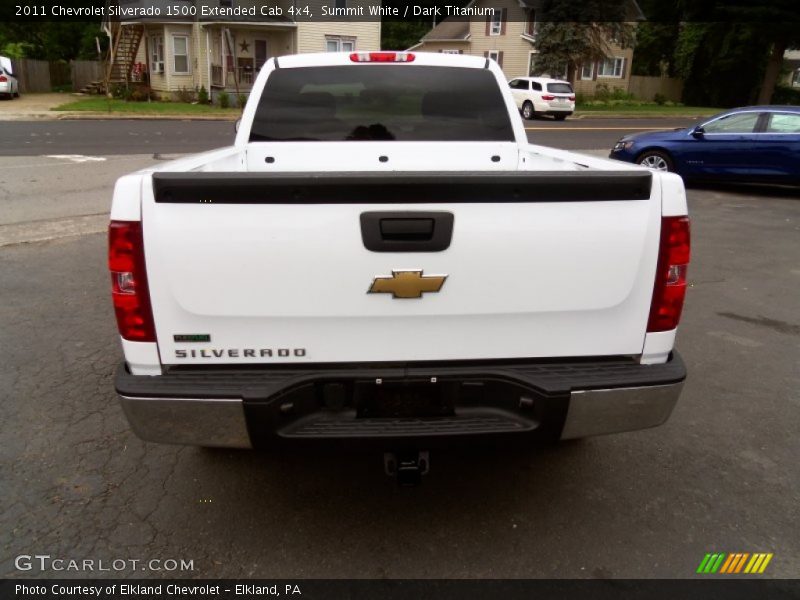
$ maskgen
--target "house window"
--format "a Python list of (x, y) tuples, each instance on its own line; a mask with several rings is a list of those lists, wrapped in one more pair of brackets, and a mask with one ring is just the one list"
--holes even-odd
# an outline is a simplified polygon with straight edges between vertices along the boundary
[(502, 10), (495, 8), (493, 13), (491, 17), (490, 26), (490, 36), (497, 36), (501, 35), (502, 31)]
[(792, 86), (796, 87), (800, 87), (800, 68), (799, 68), (794, 71), (792, 82)]
[(152, 35), (150, 38), (149, 43), (151, 59), (150, 71), (153, 73), (161, 73), (164, 69), (164, 60), (163, 35)]
[(487, 58), (488, 58), (497, 62), (499, 62), (499, 51), (495, 50), (490, 50), (492, 51), (488, 51)]
[(602, 77), (621, 78), (623, 72), (624, 58), (620, 57), (613, 57), (611, 58), (607, 58), (598, 64), (598, 77)]
[(581, 79), (586, 80), (592, 80), (594, 73), (594, 63), (592, 62), (582, 64), (581, 73)]
[(326, 39), (326, 52), (351, 52), (355, 50), (355, 38), (347, 38), (339, 36), (328, 36)]
[(527, 19), (525, 25), (525, 34), (530, 37), (535, 37), (537, 28), (537, 24), (535, 18), (535, 10), (532, 9), (527, 12)]
[(175, 35), (173, 38), (173, 72), (177, 74), (185, 74), (189, 73), (189, 37), (184, 35)]

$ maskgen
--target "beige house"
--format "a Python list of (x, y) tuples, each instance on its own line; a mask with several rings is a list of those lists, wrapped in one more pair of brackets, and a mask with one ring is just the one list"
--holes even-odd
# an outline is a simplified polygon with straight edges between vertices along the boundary
[[(168, 3), (197, 11), (193, 20), (168, 19), (165, 15), (105, 24), (106, 31), (111, 39), (111, 51), (106, 78), (108, 85), (149, 80), (152, 89), (163, 96), (170, 96), (182, 90), (196, 90), (202, 86), (214, 96), (222, 90), (232, 94), (249, 92), (257, 73), (268, 58), (287, 54), (332, 51), (369, 50), (380, 49), (381, 26), (379, 21), (309, 21), (292, 18), (289, 9), (297, 4), (292, 0), (199, 0), (195, 1), (179, 0)], [(256, 16), (220, 16), (218, 20), (200, 19), (202, 6), (225, 9), (236, 7), (255, 11)], [(302, 4), (318, 15), (322, 5), (354, 8), (363, 5), (365, 13), (369, 0), (309, 0)]]
[[(445, 19), (424, 36), (420, 42), (408, 50), (467, 54), (491, 58), (498, 62), (508, 78), (545, 75), (560, 78), (566, 78), (566, 73), (543, 73), (536, 68), (537, 49), (536, 44), (537, 23), (536, 18), (537, 9), (541, 4), (541, 0), (475, 0), (468, 6), (479, 8), (495, 8), (494, 14), (484, 17), (474, 17), (469, 20), (449, 18)], [(610, 89), (628, 89), (633, 48), (624, 49), (609, 41), (609, 55), (605, 60), (579, 65), (572, 82), (576, 91), (592, 96), (598, 84), (604, 84)], [(631, 21), (643, 20), (644, 16), (634, 0), (630, 0), (629, 12)]]

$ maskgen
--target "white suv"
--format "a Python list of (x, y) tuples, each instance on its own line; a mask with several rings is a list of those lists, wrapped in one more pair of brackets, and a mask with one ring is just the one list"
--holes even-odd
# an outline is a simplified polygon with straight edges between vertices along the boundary
[(525, 119), (532, 119), (539, 115), (546, 114), (553, 115), (556, 120), (563, 120), (575, 111), (575, 94), (571, 85), (568, 81), (539, 77), (524, 77), (514, 79), (508, 82), (517, 106)]

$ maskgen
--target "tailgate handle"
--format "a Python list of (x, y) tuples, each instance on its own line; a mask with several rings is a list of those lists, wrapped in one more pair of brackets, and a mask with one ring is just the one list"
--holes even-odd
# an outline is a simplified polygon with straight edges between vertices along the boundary
[(363, 212), (360, 217), (362, 238), (365, 247), (369, 250), (377, 252), (435, 252), (447, 249), (451, 242), (454, 218), (452, 213), (443, 211), (439, 212), (395, 211), (385, 212), (381, 211)]
[(390, 240), (423, 241), (432, 239), (434, 230), (434, 219), (430, 218), (385, 218), (379, 220), (381, 236), (383, 240)]

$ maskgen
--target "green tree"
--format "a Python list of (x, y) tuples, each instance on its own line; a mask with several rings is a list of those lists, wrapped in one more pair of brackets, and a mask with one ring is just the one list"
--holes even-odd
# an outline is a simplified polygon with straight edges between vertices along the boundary
[(410, 21), (386, 21), (382, 22), (381, 29), (381, 49), (388, 50), (404, 50), (418, 43), (423, 36), (432, 28), (429, 19), (424, 22)]
[[(705, 81), (705, 85), (713, 84), (731, 88), (716, 92), (728, 98), (726, 105), (753, 102), (768, 104), (772, 98), (781, 70), (784, 52), (789, 48), (800, 46), (800, 28), (797, 23), (798, 17), (797, 0), (772, 0), (762, 3), (739, 0), (717, 0), (713, 2), (695, 2), (680, 0), (685, 20), (690, 21), (682, 31), (675, 55), (681, 54), (683, 74), (699, 82), (698, 72), (710, 74), (715, 81)], [(697, 51), (697, 55), (691, 56), (692, 47)], [(718, 74), (725, 74), (722, 81)]]
[(20, 22), (0, 23), (0, 47), (4, 48), (9, 47), (29, 58), (49, 60), (98, 59), (95, 38), (100, 40), (102, 49), (107, 43), (107, 38), (100, 28), (100, 22), (55, 21), (35, 22)]
[(635, 40), (635, 28), (631, 22), (626, 21), (629, 16), (630, 4), (616, 0), (587, 0), (577, 3), (572, 0), (545, 0), (542, 10), (537, 13), (536, 47), (538, 51), (535, 65), (538, 71), (554, 74), (563, 72), (565, 65), (569, 79), (573, 77), (578, 64), (587, 61), (601, 60), (611, 53), (610, 42), (612, 39), (623, 48), (632, 46)]
[(659, 76), (664, 74), (664, 68), (669, 76), (675, 76), (674, 57), (676, 44), (680, 33), (680, 23), (682, 12), (681, 4), (657, 0), (639, 0), (639, 4), (647, 20), (638, 24), (636, 31), (636, 50), (633, 57), (632, 74), (646, 76)]
[(676, 46), (674, 57), (676, 72), (684, 81), (683, 101), (689, 104), (728, 107), (753, 103), (764, 72), (765, 60), (769, 50), (769, 42), (762, 37), (751, 23), (713, 22), (688, 22), (683, 24)]

